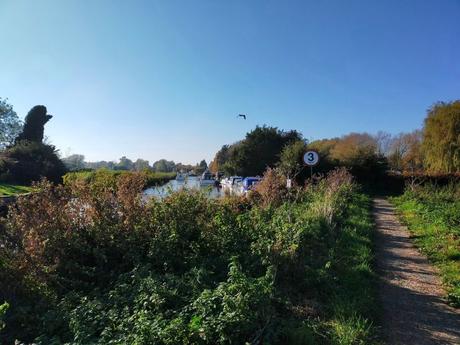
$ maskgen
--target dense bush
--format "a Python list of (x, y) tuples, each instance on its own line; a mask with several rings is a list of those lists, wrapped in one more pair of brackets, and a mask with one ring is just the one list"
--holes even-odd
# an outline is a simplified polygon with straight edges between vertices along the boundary
[(294, 130), (288, 131), (283, 131), (275, 127), (270, 127), (265, 126), (258, 126), (253, 130), (247, 133), (244, 139), (231, 145), (225, 145), (217, 152), (213, 161), (211, 162), (210, 167), (213, 172), (223, 172), (228, 175), (254, 176), (263, 174), (267, 167), (274, 167), (279, 161), (281, 153), (284, 147), (297, 141), (303, 141), (302, 135), (298, 132)]
[(0, 153), (0, 181), (4, 182), (22, 184), (29, 184), (34, 181), (38, 181), (44, 177), (51, 181), (58, 182), (62, 181), (62, 177), (66, 172), (66, 168), (58, 156), (54, 146), (44, 144), (40, 142), (22, 141), (17, 143), (13, 146), (6, 149)]
[(443, 280), (447, 288), (449, 302), (460, 307), (460, 184), (452, 183), (441, 187), (431, 183), (423, 186), (410, 186), (402, 196), (392, 199), (403, 216), (403, 220), (407, 223), (410, 230), (416, 234), (415, 242), (430, 259), (440, 268)]
[(143, 174), (123, 174), (112, 180), (105, 178), (67, 180), (64, 186), (42, 182), (37, 186), (38, 192), (19, 200), (0, 230), (0, 301), (8, 301), (9, 307), (4, 318), (6, 326), (0, 336), (0, 341), (10, 343), (16, 339), (43, 344), (199, 344), (369, 344), (373, 342), (371, 324), (374, 301), (372, 283), (369, 203), (356, 189), (345, 170), (332, 173), (325, 179), (293, 193), (283, 194), (283, 202), (232, 197), (212, 201), (200, 192), (182, 191), (160, 200), (145, 201), (140, 193), (146, 184)]
[[(131, 171), (122, 170), (118, 170), (98, 169), (99, 170), (84, 169), (84, 170), (73, 172), (68, 173), (63, 177), (64, 183), (68, 184), (70, 183), (74, 183), (78, 180), (85, 183), (91, 183), (96, 180), (106, 179), (114, 183), (119, 176), (133, 174), (135, 173)], [(176, 178), (176, 173), (152, 172), (154, 171), (144, 170), (142, 173), (146, 180), (146, 187), (162, 185), (166, 183), (170, 180)]]

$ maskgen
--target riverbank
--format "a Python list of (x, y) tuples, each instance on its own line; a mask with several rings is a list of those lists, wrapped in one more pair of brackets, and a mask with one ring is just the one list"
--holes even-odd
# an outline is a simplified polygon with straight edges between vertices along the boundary
[[(78, 180), (84, 182), (88, 183), (98, 179), (115, 180), (121, 176), (125, 176), (136, 172), (131, 171), (117, 170), (100, 169), (96, 170), (82, 171), (71, 172), (67, 173), (63, 178), (64, 183), (68, 183), (73, 182)], [(160, 186), (165, 184), (176, 177), (176, 172), (154, 172), (146, 170), (146, 171), (139, 172), (145, 177), (146, 183), (145, 187), (149, 187)]]

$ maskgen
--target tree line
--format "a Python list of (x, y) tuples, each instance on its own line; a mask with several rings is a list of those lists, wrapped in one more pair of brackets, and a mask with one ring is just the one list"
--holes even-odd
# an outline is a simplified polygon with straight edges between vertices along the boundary
[[(367, 133), (351, 133), (341, 137), (311, 141), (306, 140), (301, 133), (295, 130), (286, 131), (265, 125), (256, 127), (241, 140), (232, 144), (223, 145), (209, 165), (211, 172), (229, 175), (262, 175), (268, 167), (277, 167), (287, 176), (301, 179), (305, 172), (302, 163), (302, 156), (306, 149), (316, 149), (322, 158), (316, 171), (325, 172), (337, 166), (346, 166), (357, 176), (377, 178), (388, 171), (404, 174), (445, 174), (460, 173), (460, 100), (450, 102), (437, 102), (428, 109), (423, 127), (412, 132), (393, 135), (389, 133), (381, 131), (374, 135)], [(44, 124), (51, 119), (44, 106), (35, 106), (27, 115), (23, 124), (7, 100), (0, 100), (0, 182), (8, 182), (27, 183), (45, 177), (58, 182), (66, 170), (94, 169), (105, 168), (115, 170), (149, 170), (157, 172), (192, 171), (199, 174), (208, 167), (205, 159), (193, 166), (162, 159), (150, 165), (148, 161), (143, 159), (131, 160), (123, 155), (118, 162), (101, 161), (97, 162), (86, 162), (83, 155), (71, 155), (61, 160), (55, 147), (44, 142)]]
[(440, 102), (436, 103), (428, 109), (423, 128), (406, 133), (401, 133), (394, 135), (381, 131), (374, 135), (367, 133), (352, 133), (336, 138), (316, 140), (309, 142), (297, 131), (283, 131), (273, 127), (265, 126), (259, 127), (248, 133), (244, 139), (235, 143), (223, 146), (216, 154), (210, 165), (210, 169), (214, 172), (222, 172), (228, 175), (260, 175), (269, 167), (279, 167), (286, 175), (297, 176), (302, 170), (302, 155), (308, 149), (317, 150), (321, 157), (321, 161), (316, 170), (322, 172), (327, 171), (337, 166), (344, 166), (350, 168), (357, 176), (374, 175), (391, 172), (405, 174), (423, 173), (428, 174), (448, 174), (460, 172), (460, 100), (450, 102)]
[(102, 169), (116, 170), (137, 171), (143, 171), (147, 170), (155, 172), (191, 172), (202, 173), (208, 166), (204, 159), (195, 165), (179, 163), (176, 163), (172, 160), (161, 159), (156, 161), (152, 164), (147, 160), (139, 158), (133, 161), (125, 156), (121, 157), (118, 162), (112, 161), (103, 161), (89, 162), (85, 161), (85, 156), (80, 154), (72, 154), (62, 159), (64, 163), (70, 171), (75, 171), (89, 169), (93, 170)]

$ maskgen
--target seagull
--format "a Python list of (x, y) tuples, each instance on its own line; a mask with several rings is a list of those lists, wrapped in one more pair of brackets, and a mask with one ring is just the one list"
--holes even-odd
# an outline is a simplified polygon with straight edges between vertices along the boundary
[(246, 119), (246, 114), (238, 114), (238, 117), (244, 118), (245, 121)]

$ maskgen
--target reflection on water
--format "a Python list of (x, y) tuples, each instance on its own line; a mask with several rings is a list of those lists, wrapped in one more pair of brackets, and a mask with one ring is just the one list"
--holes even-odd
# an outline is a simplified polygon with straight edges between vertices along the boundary
[(200, 186), (200, 181), (198, 177), (187, 177), (184, 181), (171, 180), (166, 184), (162, 186), (154, 187), (149, 188), (144, 191), (144, 195), (148, 197), (157, 197), (161, 198), (165, 197), (173, 192), (178, 191), (182, 189), (190, 189), (201, 190), (206, 193), (212, 198), (217, 198), (222, 196), (229, 191), (225, 189), (214, 187), (216, 186)]

